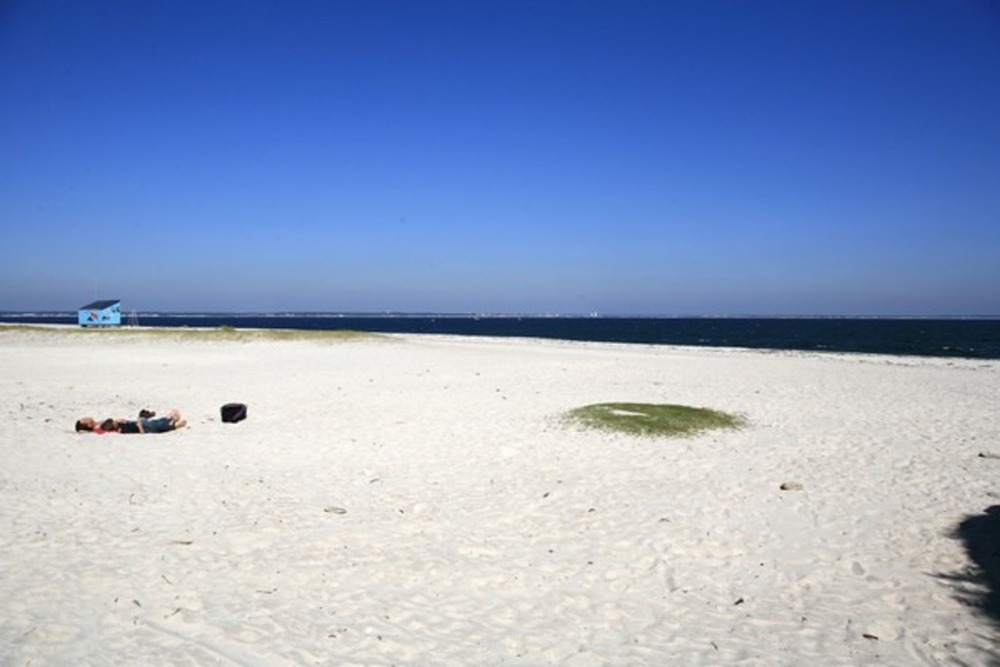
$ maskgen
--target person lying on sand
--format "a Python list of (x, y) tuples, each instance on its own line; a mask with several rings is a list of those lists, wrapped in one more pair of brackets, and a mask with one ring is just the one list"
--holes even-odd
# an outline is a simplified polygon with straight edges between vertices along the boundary
[(161, 433), (184, 428), (187, 424), (177, 409), (169, 411), (166, 416), (157, 418), (149, 417), (142, 417), (137, 420), (115, 419), (106, 419), (99, 423), (91, 417), (83, 417), (76, 422), (75, 428), (77, 432), (109, 433), (136, 434), (147, 434)]

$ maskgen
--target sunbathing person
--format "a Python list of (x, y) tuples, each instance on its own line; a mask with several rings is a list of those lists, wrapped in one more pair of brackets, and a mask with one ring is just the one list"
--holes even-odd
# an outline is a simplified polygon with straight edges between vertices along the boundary
[(93, 417), (82, 417), (76, 421), (75, 428), (75, 432), (90, 432), (101, 433), (100, 425)]
[(183, 428), (188, 424), (177, 410), (170, 410), (166, 416), (157, 418), (153, 417), (142, 417), (137, 420), (115, 419), (107, 419), (99, 423), (89, 417), (82, 418), (76, 422), (76, 431), (81, 431), (99, 433), (146, 434), (163, 433)]

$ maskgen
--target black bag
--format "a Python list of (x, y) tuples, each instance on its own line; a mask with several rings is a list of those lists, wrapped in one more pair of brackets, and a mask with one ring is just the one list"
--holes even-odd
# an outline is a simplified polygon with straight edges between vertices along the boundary
[(234, 423), (244, 420), (247, 416), (247, 405), (240, 403), (229, 403), (221, 407), (221, 418), (224, 423)]

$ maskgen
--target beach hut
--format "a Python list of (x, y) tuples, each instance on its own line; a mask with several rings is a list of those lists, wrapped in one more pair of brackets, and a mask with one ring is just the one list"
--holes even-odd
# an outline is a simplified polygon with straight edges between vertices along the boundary
[(78, 314), (78, 320), (80, 325), (85, 327), (94, 326), (121, 326), (121, 300), (100, 300), (89, 304), (79, 309)]

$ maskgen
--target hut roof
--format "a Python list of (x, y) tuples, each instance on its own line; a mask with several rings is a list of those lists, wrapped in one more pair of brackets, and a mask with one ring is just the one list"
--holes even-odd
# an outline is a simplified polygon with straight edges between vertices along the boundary
[(79, 310), (102, 310), (116, 304), (120, 303), (120, 299), (112, 299), (110, 300), (102, 300), (96, 301), (81, 307)]

